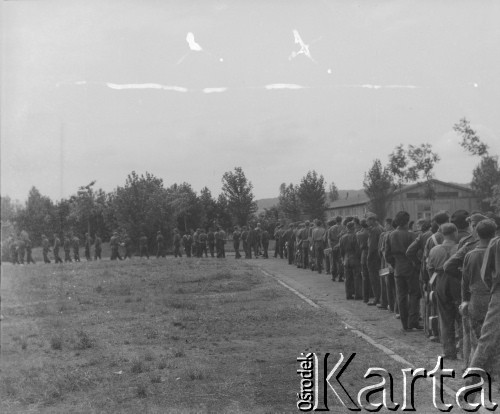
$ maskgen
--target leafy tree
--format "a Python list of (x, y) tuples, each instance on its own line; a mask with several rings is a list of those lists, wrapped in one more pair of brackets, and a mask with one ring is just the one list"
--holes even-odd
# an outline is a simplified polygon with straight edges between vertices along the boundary
[(57, 229), (57, 219), (55, 206), (49, 197), (42, 195), (36, 187), (32, 187), (30, 191), (24, 208), (19, 211), (17, 215), (17, 221), (18, 229), (22, 231), (27, 231), (31, 238), (32, 242), (38, 245), (41, 243), (41, 235), (44, 234), (50, 238)]
[(13, 202), (9, 196), (0, 196), (0, 201), (1, 205), (0, 209), (1, 219), (2, 223), (7, 222), (15, 222), (18, 211), (23, 208), (17, 201)]
[(241, 167), (235, 167), (233, 172), (230, 171), (225, 173), (222, 178), (222, 191), (227, 201), (227, 207), (235, 224), (244, 225), (257, 210), (257, 206), (252, 192), (253, 186), (251, 182), (247, 180)]
[(206, 186), (200, 191), (199, 202), (203, 211), (202, 227), (205, 228), (212, 226), (217, 218), (217, 205), (216, 201), (212, 196), (211, 192)]
[(278, 211), (288, 220), (293, 222), (300, 220), (301, 214), (301, 206), (299, 197), (298, 192), (298, 186), (294, 185), (291, 182), (288, 186), (283, 182), (280, 187), (280, 191), (278, 205)]
[[(229, 212), (228, 201), (224, 195), (225, 194), (220, 194), (216, 202), (216, 210), (215, 208), (216, 216), (216, 225), (220, 226), (225, 229), (231, 228), (233, 223), (232, 218)], [(247, 223), (242, 223), (245, 224)]]
[[(435, 191), (432, 183), (433, 173), (433, 169), (436, 163), (440, 161), (440, 156), (432, 151), (432, 146), (428, 143), (417, 146), (409, 145), (406, 151), (402, 145), (397, 146), (393, 152), (389, 156), (389, 161), (388, 170), (392, 176), (396, 189), (401, 190), (405, 184), (418, 182), (421, 179), (425, 180), (425, 192), (426, 198), (432, 201), (435, 197)], [(402, 193), (400, 193), (401, 201), (402, 204)], [(400, 207), (404, 209), (404, 204)]]
[(326, 200), (325, 181), (322, 175), (318, 176), (317, 171), (308, 171), (306, 176), (302, 178), (298, 188), (297, 194), (300, 202), (302, 213), (310, 219), (323, 219), (324, 217), (326, 205)]
[(168, 200), (173, 212), (177, 225), (177, 227), (186, 231), (199, 227), (201, 224), (203, 213), (201, 204), (196, 194), (189, 183), (183, 183), (179, 185), (177, 184), (172, 185), (167, 191)]
[(483, 142), (475, 130), (470, 126), (470, 122), (465, 117), (452, 127), (462, 138), (460, 144), (470, 155), (482, 157), (479, 165), (474, 168), (473, 175), (471, 183), (471, 187), (481, 199), (482, 210), (493, 210), (500, 211), (500, 207), (497, 202), (498, 183), (500, 182), (500, 169), (498, 163), (498, 157), (489, 155), (488, 149), (488, 145)]
[(331, 182), (329, 186), (328, 193), (328, 198), (330, 202), (334, 202), (338, 200), (339, 198), (339, 194), (338, 189), (334, 182)]
[(482, 208), (484, 211), (491, 210), (495, 210), (495, 206), (499, 212), (500, 210), (495, 205), (495, 191), (500, 182), (500, 169), (498, 163), (498, 157), (484, 156), (477, 167), (473, 171), (473, 176), (471, 184), (471, 187), (482, 200)]
[(379, 218), (381, 220), (385, 219), (387, 212), (387, 207), (391, 197), (394, 187), (393, 182), (393, 178), (388, 168), (383, 168), (380, 160), (376, 159), (371, 167), (364, 177), (363, 186), (366, 194), (370, 200), (370, 210), (376, 214)]
[(464, 117), (457, 123), (453, 126), (453, 130), (459, 134), (462, 138), (460, 145), (468, 152), (472, 155), (475, 155), (483, 157), (488, 155), (488, 146), (484, 143), (483, 143), (475, 130), (471, 128), (469, 121)]
[(137, 240), (143, 231), (148, 238), (151, 248), (154, 244), (155, 236), (158, 230), (162, 231), (164, 235), (169, 233), (173, 227), (172, 218), (172, 209), (171, 205), (168, 201), (166, 190), (164, 189), (162, 180), (147, 172), (143, 175), (138, 175), (134, 170), (127, 178), (124, 186), (116, 189), (110, 200), (110, 206), (111, 210), (106, 213), (107, 219), (112, 218), (110, 225), (116, 224), (117, 226), (126, 231), (133, 240)]

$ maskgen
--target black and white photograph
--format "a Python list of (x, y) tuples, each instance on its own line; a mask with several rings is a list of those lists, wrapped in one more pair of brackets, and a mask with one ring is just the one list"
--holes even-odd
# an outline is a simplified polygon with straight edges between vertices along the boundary
[(314, 412), (500, 413), (500, 0), (1, 0), (1, 86), (0, 159), (1, 163), (0, 408), (1, 413), (260, 414)]

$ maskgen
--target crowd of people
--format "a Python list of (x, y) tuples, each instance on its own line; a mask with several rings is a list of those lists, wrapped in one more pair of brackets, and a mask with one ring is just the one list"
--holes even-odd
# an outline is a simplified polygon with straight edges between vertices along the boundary
[[(363, 301), (369, 306), (394, 313), (404, 332), (424, 331), (430, 341), (441, 341), (444, 358), (455, 359), (460, 355), (465, 367), (473, 366), (485, 369), (494, 362), (500, 341), (500, 218), (494, 214), (459, 210), (451, 215), (447, 212), (439, 212), (430, 220), (421, 219), (414, 223), (407, 212), (401, 211), (380, 223), (376, 214), (368, 213), (365, 218), (351, 217), (337, 217), (324, 224), (319, 220), (299, 222), (276, 226), (272, 235), (259, 223), (243, 227), (236, 226), (229, 235), (220, 227), (206, 229), (200, 228), (183, 233), (174, 228), (172, 243), (174, 257), (226, 257), (225, 246), (228, 241), (232, 242), (236, 259), (245, 258), (269, 258), (269, 240), (275, 238), (274, 258), (288, 259), (288, 264), (318, 272), (330, 274), (333, 281), (344, 282), (346, 299)], [(54, 233), (52, 244), (43, 234), (42, 247), (44, 263), (50, 263), (49, 254), (52, 250), (54, 263), (64, 263), (58, 252), (64, 249), (64, 262), (80, 261), (80, 239), (67, 233), (62, 240)], [(17, 237), (13, 234), (8, 240), (13, 264), (33, 263), (32, 243), (25, 231)], [(133, 257), (134, 244), (128, 235), (114, 232), (110, 240), (111, 260), (121, 260)], [(93, 239), (86, 233), (83, 244), (86, 260), (92, 260), (91, 247), (94, 246), (94, 260), (101, 259), (102, 241), (97, 233)], [(139, 256), (149, 258), (149, 239), (142, 233), (137, 242)], [(165, 238), (159, 230), (156, 236), (156, 257), (166, 257)]]
[[(323, 269), (331, 275), (333, 281), (345, 282), (346, 299), (363, 301), (366, 305), (394, 313), (405, 333), (423, 331), (431, 341), (441, 342), (445, 359), (455, 360), (460, 356), (465, 367), (497, 370), (500, 340), (500, 217), (493, 214), (458, 210), (451, 215), (447, 212), (439, 212), (430, 220), (410, 221), (410, 215), (405, 211), (398, 212), (395, 217), (385, 219), (382, 226), (375, 214), (369, 212), (365, 218), (349, 217), (337, 217), (324, 225), (318, 220), (290, 224), (287, 229), (279, 227), (275, 230), (276, 246), (275, 257), (288, 258), (288, 264), (322, 273)], [(470, 382), (478, 380), (475, 376)]]

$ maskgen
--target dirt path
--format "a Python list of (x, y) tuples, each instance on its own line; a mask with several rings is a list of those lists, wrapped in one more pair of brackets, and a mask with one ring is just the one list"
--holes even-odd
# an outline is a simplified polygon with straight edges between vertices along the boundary
[[(386, 348), (388, 354), (392, 351), (396, 356), (392, 359), (404, 358), (400, 362), (409, 369), (408, 362), (418, 368), (424, 368), (430, 371), (436, 366), (438, 356), (442, 354), (442, 349), (440, 344), (429, 341), (422, 332), (407, 333), (401, 332), (401, 322), (396, 319), (394, 314), (386, 310), (381, 310), (375, 307), (369, 307), (361, 301), (346, 301), (344, 283), (333, 282), (330, 275), (304, 270), (288, 264), (286, 260), (270, 258), (271, 259), (260, 259), (246, 260), (246, 262), (261, 269), (277, 279), (285, 283), (318, 305), (328, 309), (338, 316), (335, 321), (340, 321), (348, 325), (350, 330), (359, 331), (365, 340), (380, 345), (379, 349)], [(450, 388), (448, 392), (453, 393), (463, 386), (462, 373), (462, 360), (455, 361), (445, 361), (445, 368), (453, 368), (456, 374), (456, 378), (447, 378), (445, 384)], [(498, 386), (493, 386), (493, 401), (498, 401)]]

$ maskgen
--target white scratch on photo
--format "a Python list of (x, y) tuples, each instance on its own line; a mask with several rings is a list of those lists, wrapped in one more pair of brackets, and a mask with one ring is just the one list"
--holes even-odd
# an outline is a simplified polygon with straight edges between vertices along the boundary
[(304, 89), (304, 87), (300, 85), (296, 84), (286, 84), (278, 83), (276, 84), (270, 84), (265, 86), (265, 89), (269, 90), (276, 89)]

